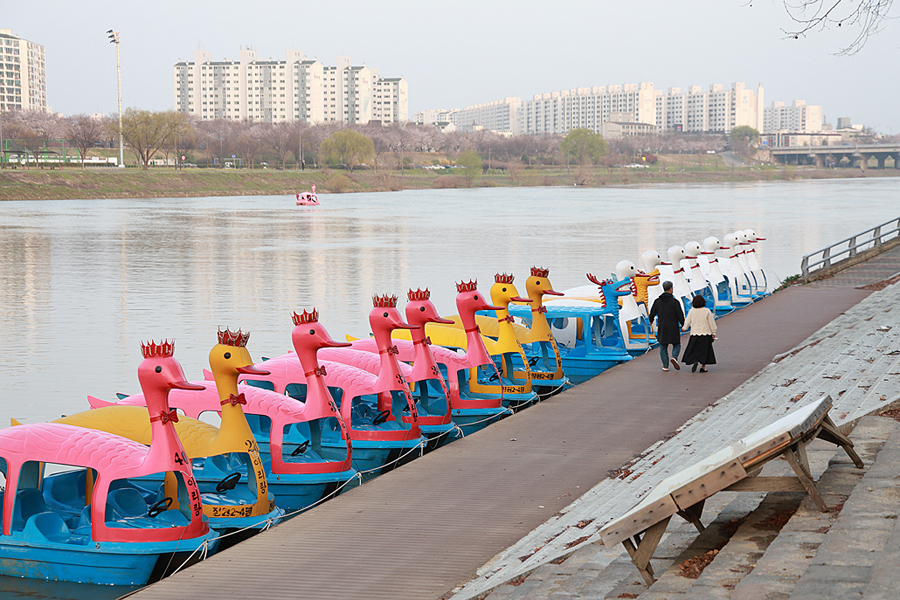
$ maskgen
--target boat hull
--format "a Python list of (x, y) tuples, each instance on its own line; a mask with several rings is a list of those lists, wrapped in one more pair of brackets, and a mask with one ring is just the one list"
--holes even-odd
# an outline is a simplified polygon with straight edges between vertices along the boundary
[[(168, 563), (170, 558), (173, 565), (180, 565), (202, 542), (197, 540), (159, 543), (98, 543), (90, 542), (83, 546), (74, 546), (69, 544), (37, 541), (33, 539), (19, 539), (15, 535), (5, 536), (0, 546), (0, 575), (15, 577), (107, 585), (144, 585), (154, 580), (154, 571), (162, 573), (162, 569), (157, 569), (157, 563)], [(207, 541), (210, 554), (216, 549), (218, 534), (212, 532), (203, 539)]]

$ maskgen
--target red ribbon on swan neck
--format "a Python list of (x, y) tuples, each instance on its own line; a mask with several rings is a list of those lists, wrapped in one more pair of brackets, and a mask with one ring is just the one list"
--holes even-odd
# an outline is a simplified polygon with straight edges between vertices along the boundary
[(169, 422), (176, 423), (179, 421), (176, 409), (172, 409), (167, 412), (163, 411), (156, 416), (150, 418), (150, 422), (160, 421), (163, 425)]
[(224, 406), (230, 403), (233, 406), (240, 404), (245, 406), (247, 403), (244, 393), (242, 392), (237, 395), (231, 394), (229, 398), (221, 401), (220, 404)]

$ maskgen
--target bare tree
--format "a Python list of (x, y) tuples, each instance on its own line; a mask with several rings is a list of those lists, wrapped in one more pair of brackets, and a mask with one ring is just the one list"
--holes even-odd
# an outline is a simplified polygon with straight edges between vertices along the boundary
[(85, 168), (85, 161), (89, 152), (105, 137), (105, 125), (102, 120), (95, 119), (85, 114), (70, 115), (66, 120), (66, 134), (72, 144), (74, 144), (79, 151), (81, 160), (82, 170)]
[(296, 154), (295, 150), (298, 146), (297, 127), (287, 122), (283, 122), (273, 124), (264, 131), (264, 141), (274, 150), (278, 157), (282, 170), (286, 167), (287, 158), (292, 152)]
[(880, 33), (894, 0), (784, 0), (785, 8), (797, 27), (792, 30), (784, 30), (788, 36), (798, 38), (812, 31), (825, 29), (831, 27), (848, 27), (857, 30), (857, 35), (851, 43), (840, 51), (838, 55), (851, 55), (861, 50), (871, 36)]

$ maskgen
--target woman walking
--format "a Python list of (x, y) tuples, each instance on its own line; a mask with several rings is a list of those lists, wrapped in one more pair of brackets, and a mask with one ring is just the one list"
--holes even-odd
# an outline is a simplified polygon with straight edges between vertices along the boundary
[(699, 372), (707, 373), (706, 365), (717, 364), (713, 347), (713, 342), (716, 338), (717, 325), (711, 311), (707, 308), (705, 299), (700, 295), (695, 295), (691, 303), (692, 307), (686, 318), (682, 330), (690, 329), (690, 336), (682, 360), (686, 364), (692, 364), (692, 372), (696, 372), (699, 364)]

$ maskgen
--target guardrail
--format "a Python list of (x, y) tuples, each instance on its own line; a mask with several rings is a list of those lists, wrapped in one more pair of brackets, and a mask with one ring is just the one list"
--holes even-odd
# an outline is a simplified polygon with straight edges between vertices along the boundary
[[(830, 268), (834, 263), (843, 260), (855, 258), (860, 252), (880, 246), (886, 241), (900, 235), (900, 218), (895, 218), (824, 248), (803, 257), (801, 264), (801, 274), (802, 278), (808, 278), (813, 270)], [(846, 247), (836, 252), (833, 250), (845, 245)], [(812, 258), (822, 255), (816, 261)]]

